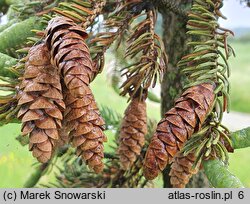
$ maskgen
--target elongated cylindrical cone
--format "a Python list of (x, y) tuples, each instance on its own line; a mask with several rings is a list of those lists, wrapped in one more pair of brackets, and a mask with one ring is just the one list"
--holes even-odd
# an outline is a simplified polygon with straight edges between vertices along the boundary
[(65, 84), (71, 94), (76, 97), (80, 98), (85, 95), (85, 85), (89, 85), (97, 71), (95, 69), (92, 62), (88, 47), (84, 40), (87, 35), (85, 31), (71, 20), (65, 17), (55, 17), (50, 21), (46, 30), (46, 43), (50, 50), (52, 59), (52, 64), (57, 67), (64, 78)]
[(85, 85), (85, 89), (86, 95), (81, 98), (75, 98), (71, 93), (66, 93), (65, 101), (67, 108), (65, 112), (65, 117), (70, 133), (69, 135), (71, 139), (73, 144), (77, 149), (77, 155), (82, 157), (83, 160), (86, 161), (87, 165), (97, 173), (101, 172), (104, 166), (102, 160), (104, 157), (104, 148), (103, 144), (106, 140), (106, 136), (104, 134), (104, 127), (105, 123), (100, 114), (93, 95), (89, 86)]
[(29, 52), (25, 66), (25, 70), (20, 87), (20, 91), (18, 97), (18, 104), (20, 108), (18, 115), (22, 122), (22, 134), (25, 135), (29, 134), (29, 149), (33, 152), (33, 156), (37, 158), (41, 162), (46, 162), (51, 158), (55, 145), (55, 143), (58, 139), (58, 131), (61, 127), (61, 122), (63, 118), (62, 112), (65, 108), (62, 94), (59, 74), (56, 69), (50, 63), (50, 54), (45, 44), (41, 44), (31, 48)]
[(172, 159), (177, 152), (181, 149), (185, 141), (192, 136), (193, 133), (199, 131), (208, 114), (211, 110), (215, 98), (214, 89), (214, 85), (205, 83), (187, 89), (180, 98), (176, 100), (174, 108), (165, 113), (165, 117), (158, 124), (156, 132), (153, 136), (148, 148), (145, 158), (144, 163), (144, 176), (148, 179), (153, 179), (157, 176), (160, 171), (163, 171), (167, 164), (171, 163)]
[(62, 128), (60, 128), (58, 132), (59, 136), (59, 141), (58, 139), (57, 146), (60, 147), (61, 147), (67, 144), (69, 144), (70, 140), (69, 134), (69, 130), (67, 129), (67, 125), (64, 119), (62, 122)]
[(171, 185), (175, 188), (184, 188), (189, 181), (192, 176), (197, 173), (199, 169), (199, 165), (198, 165), (195, 167), (193, 166), (196, 159), (195, 155), (192, 153), (188, 154), (187, 156), (183, 156), (181, 153), (177, 153), (174, 158), (173, 161), (169, 175), (170, 175), (170, 179)]
[(123, 169), (128, 170), (133, 164), (136, 160), (137, 156), (140, 155), (143, 145), (144, 147), (145, 139), (145, 135), (147, 132), (147, 122), (146, 107), (146, 103), (144, 99), (139, 100), (139, 97), (132, 98), (132, 99), (130, 103), (125, 112), (125, 115), (122, 122), (120, 132), (119, 144), (118, 153), (120, 157), (120, 162)]

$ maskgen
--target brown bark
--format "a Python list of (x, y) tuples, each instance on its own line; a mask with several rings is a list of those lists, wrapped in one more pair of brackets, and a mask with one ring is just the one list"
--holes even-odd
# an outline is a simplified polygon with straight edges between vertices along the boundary
[[(186, 34), (187, 29), (186, 28), (186, 19), (175, 14), (164, 10), (162, 11), (163, 21), (163, 30), (164, 28), (163, 36), (163, 40), (167, 54), (169, 58), (168, 69), (167, 73), (164, 76), (162, 85), (161, 90), (162, 104), (161, 109), (162, 115), (174, 106), (174, 99), (179, 96), (182, 90), (182, 84), (184, 77), (177, 68), (177, 64), (180, 59), (186, 54), (187, 54), (189, 50), (187, 46), (188, 37)], [(187, 0), (183, 1), (177, 0), (175, 2), (184, 8), (187, 7), (189, 8), (192, 0)]]
[[(167, 111), (173, 107), (174, 103), (174, 99), (180, 95), (182, 88), (182, 83), (185, 79), (177, 68), (177, 64), (181, 57), (188, 53), (189, 50), (187, 46), (188, 37), (186, 34), (186, 20), (181, 16), (179, 16), (172, 12), (170, 12), (164, 9), (160, 11), (163, 17), (163, 26), (162, 24), (164, 30), (163, 35), (163, 39), (167, 53), (169, 57), (168, 70), (164, 76), (163, 81), (161, 87), (161, 96), (162, 100), (161, 109), (162, 116)], [(208, 187), (208, 183), (202, 172), (192, 177), (187, 187)], [(170, 170), (170, 165), (163, 171), (164, 188), (168, 188), (171, 187), (169, 174)], [(184, 9), (189, 9), (193, 0), (186, 0), (182, 1), (180, 0), (176, 0), (175, 3)]]

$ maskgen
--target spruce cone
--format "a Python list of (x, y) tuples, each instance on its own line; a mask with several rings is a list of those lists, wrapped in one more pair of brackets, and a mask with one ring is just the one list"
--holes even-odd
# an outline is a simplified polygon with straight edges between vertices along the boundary
[(46, 29), (46, 43), (49, 48), (51, 52), (52, 62), (53, 65), (59, 68), (60, 73), (63, 75), (65, 84), (68, 89), (73, 96), (81, 98), (86, 94), (85, 89), (85, 85), (89, 85), (97, 71), (94, 68), (89, 51), (88, 47), (84, 41), (87, 35), (85, 31), (81, 27), (76, 24), (70, 19), (63, 17), (56, 17), (51, 20), (48, 25)]
[(121, 126), (120, 135), (120, 142), (118, 150), (118, 154), (120, 155), (120, 159), (121, 165), (124, 170), (127, 170), (132, 166), (136, 159), (138, 155), (140, 155), (143, 145), (144, 147), (145, 139), (145, 135), (147, 132), (147, 122), (146, 107), (146, 103), (144, 99), (140, 100), (139, 97), (135, 97), (137, 98), (132, 98), (132, 100), (126, 110), (125, 113)]
[(62, 121), (62, 127), (58, 132), (59, 136), (59, 139), (57, 143), (57, 147), (63, 147), (64, 145), (69, 144), (70, 138), (69, 136), (69, 132), (67, 128), (67, 125), (65, 121), (66, 120)]
[(106, 137), (103, 132), (105, 123), (100, 114), (93, 95), (89, 86), (85, 85), (84, 90), (86, 95), (80, 99), (75, 97), (71, 93), (66, 93), (65, 96), (66, 96), (65, 101), (67, 108), (65, 112), (65, 118), (67, 122), (70, 133), (69, 136), (72, 140), (73, 145), (77, 148), (77, 155), (82, 157), (90, 167), (97, 173), (101, 172), (104, 166), (102, 162), (104, 155), (103, 151), (104, 149), (103, 142), (106, 142)]
[(158, 176), (159, 171), (163, 171), (167, 164), (171, 162), (173, 157), (182, 147), (185, 141), (192, 136), (193, 133), (199, 131), (203, 122), (204, 122), (213, 105), (215, 97), (214, 92), (214, 86), (208, 83), (204, 83), (187, 89), (182, 95), (175, 103), (175, 107), (168, 111), (165, 116), (158, 124), (156, 132), (153, 136), (149, 146), (145, 157), (144, 166), (144, 176), (148, 179), (153, 179)]
[(57, 71), (50, 63), (50, 54), (45, 44), (41, 44), (31, 48), (27, 57), (24, 74), (20, 88), (18, 104), (21, 108), (18, 114), (18, 118), (22, 119), (22, 134), (24, 135), (29, 134), (29, 149), (33, 152), (33, 156), (37, 158), (39, 162), (45, 163), (51, 158), (55, 143), (58, 139), (58, 129), (61, 128), (61, 122), (63, 118), (62, 111), (65, 107), (61, 90), (60, 78)]
[(192, 153), (186, 156), (181, 155), (183, 154), (178, 153), (174, 158), (169, 175), (170, 175), (170, 181), (173, 187), (176, 188), (184, 188), (189, 181), (192, 176), (193, 175), (197, 173), (199, 169), (198, 166), (196, 168), (192, 168), (194, 163), (196, 159), (195, 155)]

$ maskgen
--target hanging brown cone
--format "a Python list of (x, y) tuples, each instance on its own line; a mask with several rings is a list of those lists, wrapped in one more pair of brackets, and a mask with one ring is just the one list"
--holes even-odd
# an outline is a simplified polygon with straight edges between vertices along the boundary
[(194, 174), (198, 173), (199, 169), (199, 163), (194, 169), (193, 166), (196, 159), (195, 155), (192, 153), (188, 154), (187, 156), (183, 156), (181, 153), (177, 153), (174, 158), (173, 161), (169, 175), (170, 175), (170, 179), (171, 185), (175, 188), (184, 188)]
[(71, 139), (73, 144), (77, 149), (77, 155), (82, 157), (82, 158), (90, 168), (91, 168), (97, 173), (101, 172), (104, 166), (102, 160), (104, 157), (104, 148), (103, 144), (107, 139), (103, 132), (105, 123), (100, 114), (96, 103), (93, 95), (89, 86), (85, 85), (85, 96), (81, 98), (77, 98), (68, 92), (65, 93), (65, 101), (67, 108), (65, 112), (65, 119), (67, 122), (68, 128), (70, 132), (69, 136)]
[(121, 165), (124, 170), (128, 170), (133, 164), (136, 160), (138, 155), (140, 155), (143, 145), (144, 147), (145, 139), (145, 135), (147, 132), (147, 125), (146, 104), (145, 99), (141, 99), (138, 97), (134, 97), (131, 101), (125, 112), (125, 115), (122, 122), (120, 132), (119, 144), (118, 153), (120, 157), (120, 161)]
[(52, 61), (53, 65), (59, 68), (60, 73), (63, 75), (65, 84), (68, 89), (73, 96), (81, 98), (85, 95), (85, 85), (89, 85), (97, 71), (95, 69), (92, 62), (88, 47), (84, 41), (87, 35), (85, 31), (81, 27), (74, 23), (71, 19), (64, 17), (54, 17), (49, 23), (45, 33), (46, 37), (45, 41), (51, 53)]
[(67, 128), (67, 124), (65, 123), (65, 119), (62, 123), (62, 128), (60, 128), (58, 132), (59, 136), (59, 141), (58, 139), (57, 146), (60, 147), (61, 147), (69, 143), (70, 139), (69, 136), (69, 132)]
[(144, 176), (148, 179), (153, 179), (158, 176), (159, 172), (164, 170), (164, 169), (168, 163), (171, 163), (172, 159), (177, 152), (181, 149), (185, 141), (192, 136), (192, 134), (200, 129), (202, 124), (205, 120), (208, 114), (211, 110), (215, 97), (214, 90), (215, 86), (207, 83), (204, 83), (187, 89), (182, 95), (175, 103), (175, 107), (170, 110), (166, 112), (165, 117), (159, 122), (157, 127), (156, 132), (153, 136), (148, 148), (145, 158), (144, 165)]
[(33, 156), (43, 163), (47, 162), (51, 158), (55, 145), (55, 143), (58, 139), (58, 130), (61, 126), (61, 122), (63, 118), (62, 111), (65, 107), (61, 90), (60, 78), (57, 71), (50, 63), (50, 54), (45, 44), (41, 44), (31, 48), (27, 57), (27, 60), (25, 64), (25, 70), (20, 87), (18, 98), (18, 105), (21, 107), (17, 117), (22, 120), (22, 134), (25, 135), (29, 134), (29, 149), (33, 152)]

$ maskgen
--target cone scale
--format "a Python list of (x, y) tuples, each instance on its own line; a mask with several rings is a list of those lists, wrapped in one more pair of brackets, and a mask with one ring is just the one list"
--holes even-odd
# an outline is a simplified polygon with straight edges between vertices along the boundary
[(67, 107), (64, 115), (65, 119), (65, 128), (69, 134), (69, 139), (77, 150), (77, 155), (81, 157), (91, 169), (93, 169), (96, 173), (100, 173), (103, 169), (104, 165), (102, 161), (104, 157), (104, 148), (103, 144), (107, 139), (103, 132), (105, 123), (101, 116), (89, 85), (93, 79), (97, 72), (94, 68), (87, 44), (84, 41), (87, 36), (87, 34), (83, 28), (76, 24), (71, 19), (64, 17), (54, 17), (48, 24), (45, 34), (45, 40), (51, 54), (51, 63), (57, 67), (64, 80), (65, 87), (64, 88), (64, 99)]
[(84, 29), (83, 29), (72, 21), (72, 20), (65, 17), (54, 17), (48, 24), (45, 34), (46, 39), (45, 40), (48, 47), (51, 53), (51, 63), (58, 68), (64, 79), (65, 84), (71, 94), (76, 97), (81, 98), (86, 94), (85, 90), (83, 86), (85, 85), (89, 85), (96, 72), (93, 65), (89, 51), (89, 49), (84, 40), (87, 36), (87, 34)]
[(169, 175), (170, 175), (170, 181), (173, 188), (184, 188), (189, 181), (192, 176), (198, 172), (198, 166), (195, 168), (193, 168), (194, 163), (196, 159), (195, 155), (192, 153), (191, 153), (186, 156), (184, 156), (180, 153), (178, 153), (174, 158)]
[(104, 165), (102, 161), (104, 157), (104, 148), (103, 143), (107, 141), (106, 137), (103, 132), (105, 123), (101, 116), (91, 90), (89, 86), (85, 86), (86, 95), (80, 99), (75, 97), (68, 92), (66, 95), (65, 102), (67, 107), (65, 113), (65, 119), (67, 123), (67, 127), (69, 130), (69, 136), (73, 144), (73, 146), (77, 148), (77, 155), (82, 157), (81, 158), (85, 161), (87, 165), (97, 173), (100, 173), (103, 169)]
[(167, 164), (171, 163), (173, 158), (177, 152), (179, 152), (185, 142), (191, 137), (193, 133), (199, 131), (208, 114), (211, 110), (215, 98), (214, 91), (214, 85), (205, 83), (187, 89), (175, 103), (175, 107), (165, 113), (165, 117), (159, 122), (155, 133), (152, 138), (145, 156), (144, 165), (144, 176), (148, 179), (153, 179), (158, 176), (159, 172), (163, 171)]
[(122, 122), (120, 132), (119, 144), (118, 153), (120, 158), (120, 162), (123, 169), (128, 170), (133, 164), (136, 160), (137, 158), (140, 154), (145, 142), (145, 135), (147, 132), (147, 122), (146, 107), (146, 103), (144, 99), (139, 100), (141, 99), (138, 97), (132, 99), (130, 103), (125, 112), (125, 115)]
[(63, 118), (62, 112), (65, 108), (61, 89), (60, 78), (57, 71), (50, 63), (50, 54), (45, 44), (41, 44), (31, 48), (27, 57), (27, 60), (25, 64), (25, 70), (20, 87), (18, 98), (18, 105), (21, 107), (17, 117), (22, 120), (22, 135), (29, 135), (29, 148), (33, 155), (39, 161), (43, 163), (47, 162), (51, 157), (59, 137), (58, 131), (61, 127), (61, 122)]

